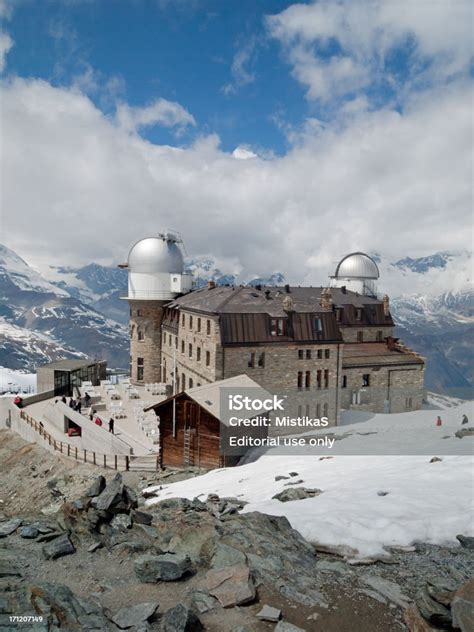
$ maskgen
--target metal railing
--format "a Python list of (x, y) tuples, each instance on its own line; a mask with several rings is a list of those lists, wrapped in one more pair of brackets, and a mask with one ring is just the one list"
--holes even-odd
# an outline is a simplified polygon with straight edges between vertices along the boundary
[(26, 422), (48, 445), (50, 449), (78, 462), (91, 464), (100, 467), (122, 471), (158, 471), (160, 468), (160, 462), (159, 453), (148, 455), (140, 455), (106, 454), (80, 448), (69, 443), (60, 441), (54, 438), (50, 433), (46, 431), (42, 423), (37, 421), (29, 415), (24, 410), (20, 410), (20, 418)]

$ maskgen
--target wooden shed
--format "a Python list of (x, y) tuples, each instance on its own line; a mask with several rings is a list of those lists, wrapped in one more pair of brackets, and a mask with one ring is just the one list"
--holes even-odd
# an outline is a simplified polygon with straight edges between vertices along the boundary
[[(251, 388), (268, 397), (272, 396), (245, 374), (186, 390), (152, 406), (146, 410), (154, 410), (160, 421), (160, 460), (162, 466), (183, 467), (192, 466), (205, 469), (209, 469), (232, 466), (237, 464), (243, 454), (228, 455), (222, 448), (222, 436), (227, 427), (222, 423), (220, 405), (222, 388), (230, 388), (239, 391)], [(267, 428), (260, 428), (252, 434), (267, 435)]]

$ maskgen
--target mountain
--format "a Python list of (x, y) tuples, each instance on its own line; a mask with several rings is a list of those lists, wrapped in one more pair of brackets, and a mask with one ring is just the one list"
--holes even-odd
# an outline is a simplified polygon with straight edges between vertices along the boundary
[(129, 353), (128, 329), (123, 325), (108, 318), (63, 288), (47, 280), (10, 249), (0, 245), (0, 365), (12, 368), (32, 368), (38, 364), (66, 357), (100, 357), (108, 360), (112, 367), (128, 367)]

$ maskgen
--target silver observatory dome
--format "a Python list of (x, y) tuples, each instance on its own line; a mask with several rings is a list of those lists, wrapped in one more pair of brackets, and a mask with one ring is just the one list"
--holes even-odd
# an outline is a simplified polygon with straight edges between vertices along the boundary
[(376, 280), (380, 277), (378, 266), (372, 258), (366, 254), (361, 252), (355, 252), (345, 256), (338, 264), (333, 278), (338, 279), (365, 279)]
[(128, 258), (128, 267), (130, 272), (151, 274), (156, 273), (182, 274), (184, 266), (182, 253), (178, 244), (181, 240), (177, 237), (169, 233), (161, 233), (156, 236), (145, 238), (134, 244), (129, 253)]

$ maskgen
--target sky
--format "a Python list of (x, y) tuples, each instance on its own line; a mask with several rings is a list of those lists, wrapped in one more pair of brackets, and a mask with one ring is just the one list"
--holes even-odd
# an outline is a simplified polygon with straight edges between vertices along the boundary
[(455, 252), (472, 248), (472, 5), (466, 0), (325, 0), (303, 3), (269, 0), (0, 0), (0, 240), (34, 265), (82, 265), (93, 261), (111, 265), (125, 260), (131, 244), (166, 227), (181, 232), (189, 256), (213, 255), (222, 270), (256, 277), (281, 270), (291, 282), (320, 281), (343, 254), (355, 250), (381, 254), (393, 260), (445, 251)]

